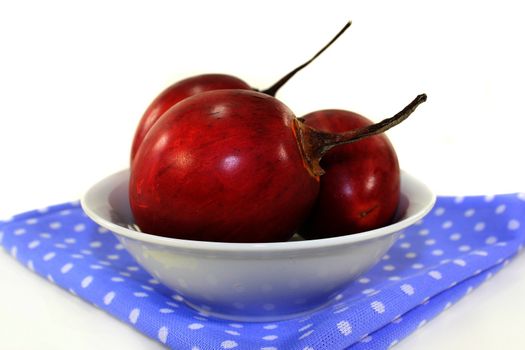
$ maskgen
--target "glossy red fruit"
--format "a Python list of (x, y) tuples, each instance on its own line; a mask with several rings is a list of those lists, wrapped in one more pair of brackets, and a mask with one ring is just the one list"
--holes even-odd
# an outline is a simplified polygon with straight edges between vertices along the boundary
[[(147, 133), (160, 117), (172, 106), (190, 96), (207, 91), (226, 89), (237, 89), (256, 90), (242, 80), (233, 76), (224, 74), (204, 74), (185, 79), (169, 86), (159, 95), (152, 102), (147, 108), (138, 124), (132, 144), (131, 153), (131, 161), (133, 161), (139, 147)], [(287, 83), (293, 76), (311, 63), (339, 38), (350, 26), (352, 22), (348, 22), (336, 35), (335, 37), (310, 59), (293, 70), (288, 73), (267, 89), (263, 90), (262, 92), (271, 96), (275, 96), (279, 89)]]
[(397, 115), (374, 125), (343, 134), (336, 134), (320, 132), (298, 121), (290, 110), (280, 101), (268, 95), (248, 90), (216, 90), (195, 95), (186, 99), (169, 109), (147, 134), (132, 164), (129, 191), (131, 208), (136, 222), (142, 231), (153, 234), (186, 239), (228, 242), (266, 242), (283, 241), (290, 238), (310, 211), (319, 190), (320, 159), (325, 152), (337, 145), (354, 141), (386, 130), (407, 118), (419, 104), (426, 100), (426, 95), (421, 95)]
[(233, 242), (263, 242), (287, 240), (311, 208), (318, 191), (318, 180), (305, 169), (294, 132), (294, 115), (286, 106), (270, 96), (246, 90), (217, 90), (193, 96), (176, 105), (151, 129), (139, 150), (133, 163), (130, 187), (130, 200), (136, 222), (143, 231), (161, 235), (187, 239)]
[[(397, 155), (392, 145), (385, 134), (380, 134), (363, 139), (357, 142), (337, 147), (327, 152), (321, 161), (321, 167), (325, 170), (325, 174), (321, 177), (320, 190), (314, 209), (301, 229), (301, 234), (306, 238), (321, 238), (337, 236), (361, 232), (381, 227), (391, 223), (397, 209), (400, 197), (400, 172)], [(356, 113), (343, 110), (323, 110), (308, 114), (301, 118), (305, 124), (323, 131), (340, 133), (374, 124), (370, 120)]]

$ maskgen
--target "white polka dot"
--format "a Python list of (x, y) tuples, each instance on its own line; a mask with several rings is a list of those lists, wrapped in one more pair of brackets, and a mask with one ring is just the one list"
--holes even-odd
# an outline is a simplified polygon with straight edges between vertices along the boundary
[(32, 260), (29, 260), (27, 263), (27, 267), (32, 271), (34, 271), (34, 265)]
[(439, 280), (443, 277), (442, 276), (441, 272), (437, 271), (438, 270), (433, 270), (428, 273), (429, 276), (437, 280)]
[(351, 324), (347, 321), (341, 321), (337, 323), (337, 327), (339, 331), (342, 335), (347, 336), (351, 334), (352, 332), (352, 328)]
[(111, 260), (117, 260), (121, 257), (119, 255), (115, 254), (110, 254), (112, 255), (107, 255), (107, 258)]
[(462, 245), (457, 249), (462, 252), (466, 252), (470, 250), (472, 248), (468, 245)]
[(413, 295), (415, 292), (414, 287), (412, 285), (408, 284), (402, 284), (400, 288), (405, 294), (409, 295)]
[(181, 295), (175, 294), (176, 295), (172, 295), (172, 297), (175, 301), (179, 301), (180, 302), (184, 301), (184, 299)]
[(278, 336), (276, 335), (267, 335), (262, 337), (263, 340), (272, 341), (278, 338)]
[(525, 201), (525, 192), (522, 192), (517, 194), (518, 199), (523, 200), (521, 201)]
[(301, 340), (311, 335), (314, 331), (313, 329), (311, 330), (310, 330), (302, 334), (298, 339)]
[(76, 239), (74, 238), (70, 238), (72, 237), (64, 239), (64, 242), (68, 244), (72, 244), (76, 243)]
[(362, 284), (366, 284), (370, 282), (370, 279), (366, 277), (361, 277), (363, 278), (359, 278), (358, 281), (358, 282)]
[(143, 297), (148, 297), (148, 294), (144, 292), (135, 292), (132, 294), (136, 297), (145, 298)]
[(475, 209), (469, 209), (465, 211), (464, 214), (465, 217), (472, 217), (475, 213)]
[(22, 228), (18, 228), (13, 231), (14, 235), (18, 236), (26, 234), (26, 229)]
[(29, 250), (30, 249), (34, 249), (40, 245), (40, 241), (36, 240), (31, 241), (28, 245)]
[(53, 245), (57, 248), (63, 249), (67, 248), (67, 245), (66, 245), (62, 243), (56, 243)]
[(129, 320), (132, 324), (136, 324), (137, 321), (139, 317), (140, 313), (140, 309), (136, 308), (135, 308), (133, 309), (132, 309), (129, 315)]
[(401, 277), (397, 276), (392, 276), (388, 277), (388, 280), (393, 281), (397, 281), (401, 280)]
[(188, 324), (188, 328), (191, 330), (198, 330), (205, 327), (204, 326), (204, 325), (200, 323), (193, 323), (189, 325)]
[(394, 324), (398, 324), (402, 322), (403, 318), (399, 315), (397, 316), (396, 316), (392, 322)]
[(98, 248), (102, 246), (102, 243), (99, 241), (94, 241), (89, 244), (91, 248)]
[(25, 220), (26, 224), (31, 225), (33, 225), (37, 223), (38, 221), (38, 219), (36, 218), (29, 218), (31, 219), (27, 219), (26, 222)]
[(393, 271), (395, 270), (395, 266), (391, 265), (385, 265), (384, 267), (383, 265), (383, 270), (388, 271)]
[(425, 236), (427, 235), (431, 232), (427, 229), (421, 229), (418, 233), (420, 234), (418, 235)]
[(71, 257), (77, 259), (83, 259), (84, 257), (84, 256), (80, 254), (76, 254), (75, 252), (75, 254), (71, 254)]
[(436, 242), (436, 240), (434, 239), (428, 239), (424, 241), (425, 245), (434, 245)]
[(161, 283), (157, 280), (152, 278), (153, 279), (149, 279), (148, 282), (149, 283), (155, 285), (157, 285)]
[(508, 221), (507, 228), (510, 230), (517, 230), (520, 226), (520, 222), (518, 220), (512, 219)]
[(60, 215), (64, 216), (69, 215), (71, 214), (71, 210), (69, 209), (65, 209), (61, 211), (60, 210), (59, 215)]
[(425, 266), (423, 264), (419, 263), (414, 263), (412, 266), (413, 269), (421, 269)]
[(302, 332), (312, 327), (313, 325), (313, 323), (310, 323), (302, 327), (298, 330), (298, 332)]
[(453, 262), (454, 264), (459, 266), (464, 267), (467, 265), (466, 261), (462, 259), (454, 259)]
[(51, 281), (49, 282), (54, 283), (55, 282), (53, 278), (49, 273), (47, 276), (48, 281)]
[(111, 303), (115, 297), (116, 293), (113, 291), (111, 291), (106, 294), (103, 299), (104, 304), (107, 305), (111, 304)]
[(486, 251), (480, 250), (476, 250), (469, 253), (472, 255), (484, 256), (488, 256), (488, 253)]
[(111, 281), (116, 282), (123, 282), (124, 280), (124, 278), (120, 277), (113, 277), (112, 276)]
[(494, 197), (495, 199), (495, 195), (486, 195), (484, 198), (484, 199), (486, 202), (490, 202), (493, 201)]
[(404, 242), (400, 244), (400, 247), (404, 249), (407, 249), (411, 247), (411, 244), (408, 242)]
[(238, 345), (235, 341), (231, 340), (226, 340), (221, 343), (221, 347), (224, 349), (229, 349), (237, 347)]
[(69, 272), (74, 266), (72, 263), (66, 263), (66, 264), (62, 266), (60, 270), (62, 274), (65, 274)]
[(230, 330), (225, 330), (225, 333), (236, 336), (240, 336), (240, 333), (238, 331)]
[(432, 254), (432, 255), (436, 256), (440, 256), (444, 254), (443, 250), (440, 249), (436, 249), (431, 252)]
[(120, 244), (116, 244), (115, 247), (116, 250), (123, 250), (125, 249), (123, 245), (119, 243)]
[(379, 301), (373, 301), (370, 305), (375, 312), (380, 313), (380, 314), (385, 312), (385, 307), (383, 303)]
[(503, 213), (506, 209), (506, 205), (505, 204), (501, 204), (495, 209), (495, 213), (498, 214), (499, 214)]
[(262, 347), (261, 350), (279, 350), (275, 347)]
[(456, 241), (460, 239), (461, 239), (461, 234), (459, 233), (453, 233), (450, 237), (449, 236), (450, 240)]
[(470, 294), (473, 290), (474, 288), (471, 286), (469, 286), (466, 292), (466, 294)]
[(263, 326), (264, 329), (268, 330), (272, 330), (278, 328), (278, 325), (276, 324), (271, 324)]
[(159, 309), (159, 312), (165, 314), (167, 314), (175, 312), (175, 310), (168, 308), (163, 308)]
[(381, 258), (381, 259), (385, 261), (390, 259), (390, 255), (386, 254)]
[(43, 260), (45, 261), (49, 261), (53, 259), (56, 255), (56, 253), (54, 252), (50, 252), (48, 253), (43, 256)]
[(98, 265), (94, 264), (93, 264), (89, 266), (91, 267), (90, 268), (94, 270), (98, 270), (103, 269), (103, 266)]
[(434, 214), (437, 216), (442, 216), (445, 212), (445, 208), (441, 207), (439, 207), (435, 209)]
[(230, 323), (229, 325), (230, 327), (239, 329), (245, 327), (241, 324), (235, 323)]
[(104, 234), (108, 232), (108, 229), (107, 229), (103, 227), (99, 227), (97, 230), (98, 233), (100, 234)]
[(425, 320), (420, 321), (419, 325), (418, 323), (418, 328), (420, 328), (424, 326), (425, 324), (426, 326), (427, 320), (423, 319)]
[(163, 326), (164, 327), (159, 328), (157, 336), (160, 342), (166, 345), (167, 339), (169, 332), (167, 327)]
[(486, 225), (484, 222), (479, 222), (475, 224), (474, 229), (476, 232), (480, 232), (484, 230)]
[(495, 244), (498, 240), (499, 239), (495, 236), (490, 236), (485, 239), (485, 243), (489, 245)]
[(59, 222), (55, 221), (55, 222), (50, 223), (49, 226), (51, 229), (55, 229), (55, 230), (60, 228), (63, 225)]
[(81, 223), (74, 226), (74, 231), (76, 232), (80, 232), (84, 231), (86, 227), (85, 224)]
[(456, 196), (454, 200), (455, 203), (458, 204), (463, 202), (464, 201), (464, 197), (462, 196)]
[(417, 257), (417, 254), (414, 252), (410, 252), (406, 254), (405, 253), (405, 257), (409, 259), (412, 259)]
[(93, 277), (91, 276), (86, 276), (81, 282), (81, 286), (82, 288), (86, 288), (92, 283), (93, 279)]
[(50, 234), (46, 232), (42, 232), (44, 233), (40, 233), (39, 236), (43, 238), (47, 239), (51, 238), (51, 234)]
[(369, 288), (370, 289), (366, 289), (362, 291), (363, 294), (370, 295), (377, 292), (375, 289)]
[(443, 221), (442, 227), (443, 229), (447, 229), (453, 226), (453, 222), (449, 220), (448, 220), (444, 222)]

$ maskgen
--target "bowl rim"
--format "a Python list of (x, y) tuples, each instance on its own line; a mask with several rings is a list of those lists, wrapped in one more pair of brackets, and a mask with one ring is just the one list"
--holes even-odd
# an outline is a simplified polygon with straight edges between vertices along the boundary
[[(410, 216), (389, 225), (375, 229), (359, 233), (327, 238), (297, 241), (257, 243), (241, 243), (201, 241), (182, 239), (160, 236), (134, 230), (128, 228), (107, 220), (99, 214), (90, 205), (90, 198), (96, 190), (100, 190), (104, 185), (108, 186), (108, 182), (113, 181), (117, 178), (121, 177), (120, 183), (126, 180), (126, 174), (129, 179), (129, 169), (124, 169), (108, 176), (93, 185), (85, 192), (80, 201), (82, 208), (88, 217), (101, 226), (116, 234), (127, 238), (161, 246), (178, 248), (188, 250), (198, 250), (203, 251), (249, 253), (249, 252), (296, 251), (333, 247), (371, 240), (400, 231), (414, 224), (427, 214), (435, 204), (436, 196), (427, 185), (401, 169), (401, 182), (408, 181), (422, 192), (423, 203), (419, 204), (420, 208)], [(409, 208), (411, 204), (409, 200)]]

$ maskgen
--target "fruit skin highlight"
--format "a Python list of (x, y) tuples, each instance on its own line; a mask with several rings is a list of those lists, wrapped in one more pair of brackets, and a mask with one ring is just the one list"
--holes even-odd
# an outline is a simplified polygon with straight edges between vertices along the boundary
[(343, 133), (328, 133), (313, 128), (299, 121), (285, 105), (274, 97), (255, 91), (236, 89), (210, 91), (191, 96), (169, 109), (147, 134), (131, 166), (129, 193), (131, 209), (137, 224), (143, 232), (177, 238), (206, 241), (233, 242), (275, 242), (288, 240), (300, 226), (313, 206), (319, 190), (319, 176), (324, 172), (319, 163), (324, 154), (336, 146), (357, 141), (385, 131), (406, 119), (427, 97), (423, 94), (418, 96), (399, 113), (378, 123)]
[[(322, 159), (320, 164), (325, 172), (320, 181), (320, 189), (315, 206), (300, 230), (300, 234), (307, 239), (325, 238), (361, 232), (381, 227), (389, 224), (394, 218), (400, 197), (400, 172), (398, 160), (395, 150), (385, 134), (379, 134), (348, 144), (336, 147), (327, 152)], [(341, 133), (346, 131), (353, 130), (373, 124), (370, 120), (356, 113), (343, 110), (331, 109), (312, 112), (300, 118), (304, 123), (321, 131)]]

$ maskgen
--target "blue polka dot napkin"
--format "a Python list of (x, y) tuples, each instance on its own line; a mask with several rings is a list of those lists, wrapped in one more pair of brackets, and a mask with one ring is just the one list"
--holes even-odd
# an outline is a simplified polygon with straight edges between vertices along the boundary
[(18, 215), (6, 222), (0, 223), (0, 243), (7, 252), (33, 271), (134, 327), (141, 332), (173, 349), (203, 350), (216, 349), (256, 349), (260, 350), (293, 349), (307, 350), (336, 349), (388, 349), (455, 303), (489, 278), (522, 249), (525, 241), (525, 194), (507, 194), (498, 196), (439, 197), (433, 210), (422, 221), (405, 231), (393, 247), (372, 270), (362, 276), (336, 297), (332, 305), (302, 318), (270, 323), (244, 323), (219, 320), (195, 311), (184, 304), (182, 297), (170, 291), (142, 269), (123, 248), (113, 235), (87, 218), (77, 203), (62, 204)]

